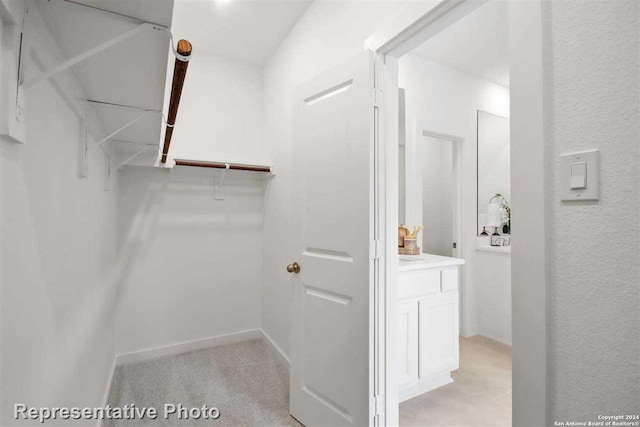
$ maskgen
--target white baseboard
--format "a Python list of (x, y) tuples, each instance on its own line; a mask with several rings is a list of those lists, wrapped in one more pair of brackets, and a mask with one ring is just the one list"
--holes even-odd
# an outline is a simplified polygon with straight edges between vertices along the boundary
[(269, 345), (276, 356), (283, 365), (289, 370), (290, 368), (290, 361), (288, 357), (282, 350), (271, 338), (264, 330), (260, 330), (263, 340)]
[(509, 347), (513, 347), (512, 346), (511, 342), (508, 342), (504, 340), (493, 336), (489, 334), (484, 333), (480, 333), (477, 335), (481, 335), (492, 340)]
[(199, 350), (221, 345), (262, 338), (261, 329), (250, 330), (202, 339), (180, 343), (117, 355), (117, 366), (131, 363), (150, 360), (169, 355), (176, 355), (192, 351)]
[(422, 380), (406, 386), (401, 386), (399, 393), (399, 402), (402, 402), (448, 384), (453, 382), (449, 371), (443, 374), (436, 375), (426, 380)]
[[(111, 388), (111, 383), (112, 383), (116, 367), (117, 356), (114, 356), (110, 369), (110, 372), (107, 379), (107, 383), (105, 389), (102, 401), (103, 402), (102, 406), (104, 407), (108, 404), (108, 400)], [(100, 427), (102, 424), (102, 420), (98, 418), (97, 423), (97, 427)]]

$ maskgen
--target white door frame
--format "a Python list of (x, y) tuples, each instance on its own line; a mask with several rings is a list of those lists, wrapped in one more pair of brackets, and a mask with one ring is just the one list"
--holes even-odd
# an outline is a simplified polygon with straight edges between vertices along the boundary
[[(510, 0), (509, 5), (509, 28), (511, 131), (511, 178), (514, 239), (512, 246), (513, 374), (513, 425), (534, 426), (547, 425), (547, 398), (546, 301), (547, 271), (546, 220), (548, 199), (545, 189), (547, 176), (544, 143), (544, 82), (542, 22), (544, 0)], [(365, 47), (376, 53), (376, 93), (383, 91), (376, 105), (380, 117), (377, 166), (380, 175), (376, 192), (380, 204), (377, 211), (379, 233), (387, 242), (381, 269), (380, 281), (376, 286), (380, 299), (379, 311), (372, 321), (372, 325), (380, 325), (375, 334), (377, 359), (375, 376), (378, 380), (379, 394), (384, 396), (383, 410), (377, 419), (380, 425), (399, 425), (398, 378), (395, 350), (395, 321), (397, 314), (398, 265), (396, 249), (398, 211), (398, 59), (440, 31), (483, 4), (486, 0), (428, 0), (409, 4), (397, 18), (381, 29), (366, 41)]]
[[(451, 142), (453, 150), (453, 162), (452, 166), (453, 184), (454, 189), (453, 196), (454, 201), (453, 208), (453, 219), (452, 242), (458, 243), (452, 252), (454, 257), (460, 257), (462, 253), (463, 238), (462, 231), (462, 214), (463, 210), (462, 189), (462, 145), (464, 138), (437, 132), (429, 130), (420, 120), (414, 120), (413, 135), (406, 140), (405, 147), (405, 182), (409, 182), (409, 174), (417, 174), (416, 170), (408, 168), (406, 159), (415, 158), (414, 156), (418, 146), (425, 136)], [(409, 212), (409, 203), (405, 200), (405, 212)]]
[[(408, 167), (406, 159), (415, 158), (415, 153), (418, 145), (425, 137), (429, 137), (451, 142), (453, 150), (453, 185), (454, 189), (453, 194), (453, 219), (452, 242), (456, 242), (456, 248), (453, 248), (452, 253), (454, 257), (463, 258), (464, 250), (463, 220), (464, 204), (462, 193), (462, 145), (466, 139), (461, 137), (429, 130), (421, 120), (414, 120), (413, 133), (406, 140), (405, 145), (405, 182), (410, 182), (409, 173), (417, 174), (415, 170)], [(467, 304), (468, 300), (467, 289), (465, 285), (465, 264), (460, 267), (459, 283), (461, 284), (459, 317), (460, 335), (466, 336), (466, 331), (470, 329), (466, 323), (467, 319)], [(408, 218), (409, 204), (406, 200), (405, 211)]]

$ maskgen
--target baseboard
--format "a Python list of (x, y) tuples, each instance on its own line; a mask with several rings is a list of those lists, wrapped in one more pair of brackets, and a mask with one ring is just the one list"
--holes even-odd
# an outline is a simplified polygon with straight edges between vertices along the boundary
[(271, 348), (273, 352), (282, 364), (289, 370), (290, 368), (290, 361), (288, 357), (282, 350), (271, 338), (264, 330), (260, 330), (263, 339)]
[(399, 402), (403, 402), (407, 400), (448, 384), (453, 382), (449, 371), (443, 374), (436, 375), (426, 380), (422, 380), (410, 385), (401, 387), (399, 393)]
[(484, 333), (480, 333), (476, 335), (480, 335), (490, 339), (506, 346), (510, 348), (512, 347), (512, 344), (511, 343), (501, 339), (495, 337), (489, 334)]
[(118, 355), (116, 359), (116, 366), (132, 363), (156, 359), (160, 357), (171, 355), (175, 355), (208, 348), (221, 345), (262, 338), (261, 329), (253, 329), (245, 331), (207, 338), (185, 342), (133, 352)]
[[(117, 364), (117, 356), (114, 356), (111, 364), (110, 371), (104, 393), (102, 401), (103, 403), (102, 407), (106, 407), (109, 402), (108, 401), (109, 396), (112, 382)], [(98, 418), (97, 423), (97, 427), (102, 426), (102, 420)]]

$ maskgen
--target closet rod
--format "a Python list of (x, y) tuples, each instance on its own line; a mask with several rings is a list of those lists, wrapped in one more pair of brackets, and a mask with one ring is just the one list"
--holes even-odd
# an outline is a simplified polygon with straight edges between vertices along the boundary
[(247, 165), (239, 164), (210, 162), (206, 162), (187, 160), (175, 159), (176, 166), (185, 166), (198, 167), (211, 168), (224, 169), (239, 170), (248, 171), (263, 172), (270, 173), (272, 168), (267, 166)]
[(164, 143), (162, 152), (161, 163), (166, 163), (176, 118), (181, 95), (183, 88), (187, 70), (188, 64), (192, 50), (192, 44), (188, 41), (183, 39), (178, 41), (177, 48), (177, 53), (183, 57), (176, 56), (170, 100), (168, 116), (166, 122), (166, 127)]

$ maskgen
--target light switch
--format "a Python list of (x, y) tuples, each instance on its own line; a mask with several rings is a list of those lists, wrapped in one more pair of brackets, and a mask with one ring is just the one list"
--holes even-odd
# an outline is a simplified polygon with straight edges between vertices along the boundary
[(566, 201), (595, 200), (599, 199), (599, 150), (591, 150), (582, 152), (561, 155), (560, 160), (558, 177), (561, 200)]
[(570, 181), (572, 190), (579, 189), (583, 189), (587, 188), (586, 180), (587, 174), (587, 166), (585, 162), (580, 162), (582, 163), (577, 163), (571, 164), (571, 177)]

